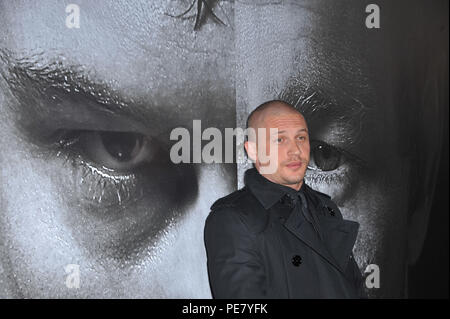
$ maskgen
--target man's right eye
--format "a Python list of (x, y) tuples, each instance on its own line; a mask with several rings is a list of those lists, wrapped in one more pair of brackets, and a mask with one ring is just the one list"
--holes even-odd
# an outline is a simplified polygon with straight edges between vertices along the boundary
[(331, 171), (337, 169), (342, 163), (342, 152), (336, 148), (323, 142), (318, 141), (314, 141), (311, 145), (311, 159), (314, 163), (316, 167), (323, 171)]
[(327, 193), (334, 193), (334, 197), (344, 192), (345, 188), (358, 178), (366, 166), (365, 161), (346, 150), (328, 144), (319, 140), (312, 140), (310, 143), (310, 159), (307, 171), (305, 177), (311, 187), (315, 187), (320, 191)]
[(338, 149), (332, 146), (320, 141), (313, 141), (311, 144), (311, 148), (310, 155), (311, 153), (310, 165), (313, 164), (312, 169), (316, 168), (325, 171), (331, 171), (336, 169), (342, 164), (343, 160), (343, 156), (342, 152)]

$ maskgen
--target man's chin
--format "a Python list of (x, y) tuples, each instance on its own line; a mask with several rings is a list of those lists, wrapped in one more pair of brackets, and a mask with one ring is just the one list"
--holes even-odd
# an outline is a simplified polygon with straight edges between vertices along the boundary
[(304, 176), (304, 175), (301, 170), (295, 171), (290, 171), (287, 169), (286, 168), (282, 175), (282, 178), (288, 183), (294, 185), (292, 184), (297, 184), (301, 182), (303, 180)]
[(284, 184), (289, 185), (296, 185), (300, 183), (303, 179), (303, 177), (301, 176), (287, 176), (283, 179), (287, 182)]

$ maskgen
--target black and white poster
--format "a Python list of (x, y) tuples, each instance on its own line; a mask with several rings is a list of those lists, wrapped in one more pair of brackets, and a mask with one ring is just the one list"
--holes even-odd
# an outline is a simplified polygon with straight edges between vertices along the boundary
[(311, 137), (322, 146), (311, 150), (311, 160), (305, 179), (312, 188), (331, 196), (345, 217), (361, 224), (353, 254), (365, 278), (369, 298), (448, 298), (448, 1), (326, 0), (139, 0), (97, 1), (81, 0), (0, 1), (0, 298), (211, 298), (203, 235), (204, 223), (213, 202), (243, 186), (243, 172), (252, 165), (245, 159), (241, 142), (225, 133), (245, 127), (248, 114), (260, 103), (278, 98), (296, 107), (306, 117)]

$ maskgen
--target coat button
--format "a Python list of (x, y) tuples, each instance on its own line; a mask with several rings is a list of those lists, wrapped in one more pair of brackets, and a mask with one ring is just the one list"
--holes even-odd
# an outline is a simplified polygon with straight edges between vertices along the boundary
[(331, 208), (327, 206), (327, 208), (331, 216), (335, 216), (335, 211)]
[(291, 260), (293, 265), (297, 267), (302, 263), (302, 260), (301, 256), (297, 255), (295, 255), (291, 258), (293, 259)]

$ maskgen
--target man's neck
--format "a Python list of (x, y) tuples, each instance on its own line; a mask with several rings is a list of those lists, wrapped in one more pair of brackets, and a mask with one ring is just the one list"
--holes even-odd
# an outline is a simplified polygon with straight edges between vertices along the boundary
[(303, 178), (299, 183), (291, 184), (286, 184), (280, 183), (273, 179), (271, 175), (265, 175), (261, 174), (262, 176), (271, 182), (276, 184), (291, 188), (295, 190), (295, 191), (299, 191), (301, 188), (303, 184)]
[(299, 191), (303, 184), (303, 179), (302, 181), (296, 184), (287, 184), (283, 186), (285, 186), (289, 187), (297, 191)]

